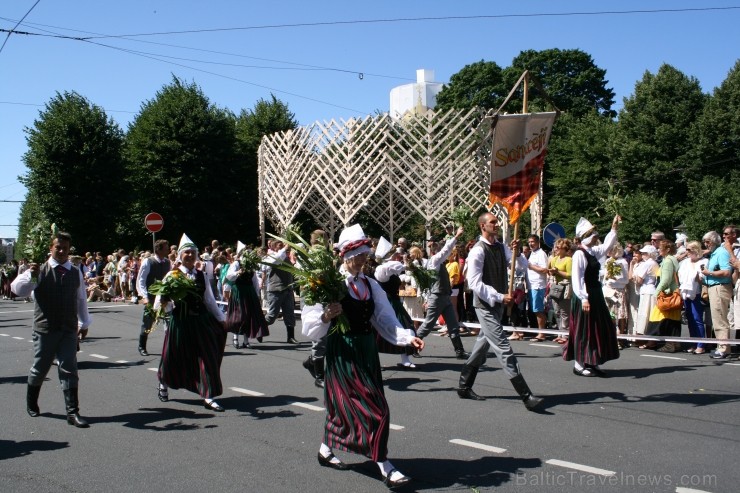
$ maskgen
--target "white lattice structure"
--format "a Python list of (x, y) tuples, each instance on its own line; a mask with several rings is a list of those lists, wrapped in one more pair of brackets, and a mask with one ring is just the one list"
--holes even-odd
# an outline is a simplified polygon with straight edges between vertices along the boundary
[[(300, 210), (306, 210), (333, 239), (337, 231), (350, 224), (363, 207), (393, 241), (396, 233), (414, 212), (423, 216), (428, 234), (433, 223), (443, 221), (456, 206), (465, 205), (475, 211), (487, 205), (490, 177), (490, 119), (480, 109), (452, 110), (445, 112), (429, 111), (422, 115), (409, 115), (401, 120), (391, 119), (387, 114), (356, 119), (325, 122), (265, 136), (259, 148), (259, 200), (260, 222), (264, 239), (265, 218), (269, 219), (275, 229), (281, 231), (292, 222)], [(504, 225), (508, 224), (505, 211), (497, 206), (493, 209)]]

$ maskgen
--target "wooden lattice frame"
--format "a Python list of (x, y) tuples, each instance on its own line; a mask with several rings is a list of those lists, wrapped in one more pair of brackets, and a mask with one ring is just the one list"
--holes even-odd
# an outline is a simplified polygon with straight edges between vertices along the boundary
[[(276, 229), (282, 231), (303, 208), (333, 237), (338, 230), (348, 225), (361, 209), (366, 210), (393, 241), (397, 231), (415, 211), (424, 218), (428, 233), (433, 223), (444, 220), (456, 206), (465, 205), (475, 211), (486, 206), (490, 179), (490, 117), (478, 108), (468, 110), (430, 111), (419, 115), (408, 115), (400, 120), (391, 119), (387, 114), (356, 119), (325, 122), (264, 136), (259, 149), (259, 200), (260, 222), (264, 239), (265, 218), (269, 219)], [(492, 211), (506, 224), (506, 211), (495, 205)]]

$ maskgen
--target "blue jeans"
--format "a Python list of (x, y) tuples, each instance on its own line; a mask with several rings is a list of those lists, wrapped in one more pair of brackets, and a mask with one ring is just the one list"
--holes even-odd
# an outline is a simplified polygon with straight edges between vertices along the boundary
[[(704, 321), (704, 306), (701, 301), (701, 298), (698, 294), (693, 300), (687, 299), (684, 300), (684, 305), (689, 331), (691, 337), (706, 337)], [(704, 347), (703, 343), (698, 343), (695, 348), (702, 348)]]

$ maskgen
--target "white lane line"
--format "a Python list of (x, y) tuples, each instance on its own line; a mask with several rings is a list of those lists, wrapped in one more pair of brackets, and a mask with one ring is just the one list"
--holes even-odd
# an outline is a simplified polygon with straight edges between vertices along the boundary
[(506, 449), (491, 446), (461, 439), (453, 439), (449, 441), (451, 443), (469, 447), (494, 453), (502, 453), (506, 452)]
[(545, 344), (541, 343), (531, 343), (528, 345), (533, 346), (543, 347), (554, 348), (562, 348), (562, 346), (558, 345)]
[(0, 334), (0, 336), (7, 337), (9, 337), (9, 334)]
[(241, 388), (235, 387), (230, 387), (229, 389), (233, 391), (247, 395), (258, 397), (266, 395), (264, 394), (259, 392)]
[(22, 337), (14, 336), (11, 338), (18, 340), (24, 340), (24, 338)]
[(150, 371), (154, 371), (154, 372), (158, 371), (158, 368), (146, 368)]
[(740, 366), (740, 363), (725, 363), (725, 365), (738, 366)]
[(712, 493), (707, 491), (690, 488), (682, 487), (677, 487), (676, 489), (676, 493)]
[(303, 408), (314, 411), (321, 412), (325, 411), (326, 410), (322, 407), (317, 406), (301, 402), (292, 402), (291, 405)]
[(0, 312), (0, 314), (19, 313), (34, 312), (34, 310), (16, 310), (14, 311), (4, 311)]
[(546, 461), (547, 464), (564, 467), (565, 468), (577, 470), (593, 474), (596, 474), (606, 476), (612, 476), (616, 474), (616, 472), (593, 467), (576, 463), (554, 459), (551, 459)]
[(104, 359), (109, 359), (109, 357), (102, 355), (91, 353), (90, 356), (96, 358), (106, 360)]
[(395, 430), (401, 430), (405, 429), (405, 427), (400, 425), (390, 424), (390, 429)]
[(686, 358), (675, 357), (658, 355), (642, 354), (639, 356), (647, 357), (676, 360), (686, 360)]
[(128, 361), (124, 360), (118, 360), (114, 362), (121, 364), (125, 364), (129, 363)]

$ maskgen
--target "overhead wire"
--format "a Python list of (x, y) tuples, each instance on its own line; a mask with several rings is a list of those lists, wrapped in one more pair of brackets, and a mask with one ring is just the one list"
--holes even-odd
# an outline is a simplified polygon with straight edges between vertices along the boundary
[(16, 29), (38, 4), (41, 0), (37, 0), (34, 4), (26, 13), (16, 24), (13, 29), (9, 30), (7, 35), (5, 39), (0, 47), (0, 51), (1, 53), (14, 30), (15, 29)]

